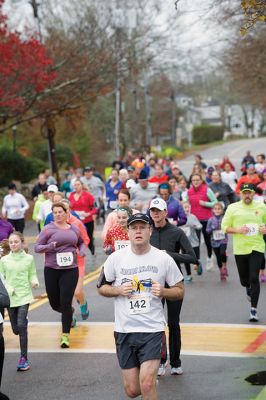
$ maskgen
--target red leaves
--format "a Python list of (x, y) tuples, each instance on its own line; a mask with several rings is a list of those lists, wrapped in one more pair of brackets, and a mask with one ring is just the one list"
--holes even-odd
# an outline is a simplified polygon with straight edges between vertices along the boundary
[(5, 114), (10, 116), (15, 113), (21, 113), (26, 111), (29, 102), (52, 83), (57, 75), (49, 70), (53, 63), (51, 59), (46, 56), (46, 52), (44, 47), (39, 41), (34, 38), (23, 40), (17, 32), (10, 32), (6, 24), (6, 16), (2, 14), (2, 8), (3, 0), (0, 0), (0, 92), (0, 115), (1, 113), (1, 108), (5, 110)]

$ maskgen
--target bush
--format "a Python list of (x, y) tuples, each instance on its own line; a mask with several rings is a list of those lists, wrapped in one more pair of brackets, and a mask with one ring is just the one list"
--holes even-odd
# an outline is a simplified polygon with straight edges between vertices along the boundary
[(13, 180), (18, 180), (24, 183), (28, 182), (32, 179), (37, 177), (40, 172), (46, 168), (46, 164), (38, 159), (27, 157), (22, 156), (20, 153), (14, 152), (9, 148), (3, 146), (0, 150), (0, 186), (2, 187), (7, 185)]
[(182, 153), (179, 148), (172, 146), (166, 146), (168, 147), (163, 147), (162, 151), (158, 152), (156, 152), (156, 155), (163, 158), (168, 157), (170, 157), (174, 159), (177, 157), (182, 155)]
[(224, 127), (222, 126), (206, 125), (202, 125), (200, 126), (195, 126), (193, 129), (193, 143), (196, 144), (204, 144), (209, 143), (220, 140), (223, 140), (224, 131)]

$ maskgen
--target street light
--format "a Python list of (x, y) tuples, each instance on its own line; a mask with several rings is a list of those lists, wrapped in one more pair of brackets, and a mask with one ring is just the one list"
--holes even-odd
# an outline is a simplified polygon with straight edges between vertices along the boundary
[(13, 140), (13, 152), (16, 153), (16, 138), (17, 126), (15, 125), (12, 126)]

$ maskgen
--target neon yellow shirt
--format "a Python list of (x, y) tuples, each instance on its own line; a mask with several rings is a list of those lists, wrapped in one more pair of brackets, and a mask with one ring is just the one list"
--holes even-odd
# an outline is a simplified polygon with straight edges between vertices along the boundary
[(243, 201), (239, 201), (228, 206), (222, 221), (221, 229), (225, 232), (228, 227), (237, 228), (246, 225), (250, 228), (250, 234), (245, 234), (233, 233), (233, 250), (235, 255), (242, 255), (249, 254), (253, 251), (257, 251), (263, 253), (265, 252), (265, 243), (262, 235), (258, 230), (260, 226), (266, 223), (266, 206), (265, 204), (254, 201), (253, 200), (251, 204), (247, 205)]

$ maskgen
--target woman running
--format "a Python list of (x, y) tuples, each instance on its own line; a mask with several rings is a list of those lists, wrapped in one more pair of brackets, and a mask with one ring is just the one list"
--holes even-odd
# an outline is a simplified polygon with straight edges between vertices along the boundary
[(54, 221), (44, 227), (37, 239), (34, 250), (38, 253), (45, 253), (45, 264), (44, 275), (47, 294), (51, 307), (56, 311), (62, 314), (62, 333), (60, 341), (61, 348), (70, 348), (69, 335), (71, 327), (73, 310), (72, 309), (72, 302), (74, 294), (78, 281), (79, 275), (77, 261), (77, 249), (81, 257), (85, 257), (85, 246), (79, 229), (75, 225), (70, 225), (67, 221), (68, 216), (67, 207), (62, 203), (56, 203), (52, 205), (52, 209), (54, 216)]

